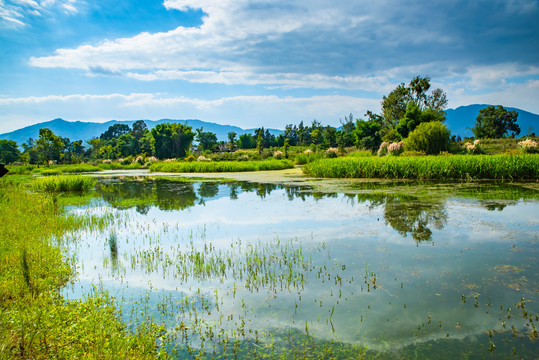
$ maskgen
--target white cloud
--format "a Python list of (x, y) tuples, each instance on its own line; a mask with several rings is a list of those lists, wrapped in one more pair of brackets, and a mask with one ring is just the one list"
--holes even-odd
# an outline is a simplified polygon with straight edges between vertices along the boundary
[(25, 26), (30, 16), (41, 16), (43, 12), (49, 12), (57, 9), (64, 9), (64, 12), (68, 14), (76, 14), (78, 11), (75, 5), (78, 0), (64, 0), (60, 1), (56, 0), (9, 0), (11, 1), (0, 0), (0, 27), (16, 28)]

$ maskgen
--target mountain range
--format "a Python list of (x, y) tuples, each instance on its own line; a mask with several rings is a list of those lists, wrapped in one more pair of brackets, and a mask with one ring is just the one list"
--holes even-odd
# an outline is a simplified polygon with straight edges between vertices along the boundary
[[(131, 126), (136, 120), (119, 121), (113, 120), (103, 123), (74, 121), (73, 122), (60, 119), (53, 120), (32, 125), (8, 133), (0, 134), (0, 139), (15, 140), (20, 146), (30, 138), (37, 139), (41, 128), (48, 128), (60, 137), (68, 138), (73, 141), (80, 140), (87, 140), (99, 136), (114, 124), (125, 124)], [(446, 110), (446, 124), (453, 135), (458, 135), (462, 138), (474, 136), (471, 129), (475, 124), (475, 120), (480, 110), (490, 105), (480, 104), (475, 104)], [(159, 120), (144, 120), (148, 128), (151, 129), (160, 123), (175, 122), (186, 124), (194, 129), (203, 127), (204, 131), (215, 133), (220, 141), (226, 141), (229, 132), (235, 132), (239, 136), (246, 133), (253, 134), (256, 129), (243, 129), (236, 126), (224, 125), (193, 119), (184, 120), (163, 119)], [(514, 110), (519, 113), (517, 122), (521, 130), (520, 136), (525, 136), (539, 130), (539, 115), (515, 108), (508, 108), (508, 110)], [(276, 136), (284, 131), (276, 129), (267, 129)]]
[[(39, 138), (39, 129), (44, 128), (48, 128), (55, 134), (64, 138), (68, 138), (72, 141), (82, 140), (86, 141), (99, 136), (111, 126), (115, 124), (123, 124), (131, 126), (138, 120), (129, 120), (121, 121), (113, 120), (103, 123), (73, 121), (75, 122), (67, 121), (59, 118), (53, 120), (32, 125), (4, 134), (0, 134), (0, 139), (14, 140), (20, 145), (27, 141), (30, 137), (35, 140)], [(236, 126), (224, 125), (193, 119), (181, 120), (165, 119), (155, 120), (144, 120), (148, 129), (152, 129), (157, 125), (163, 123), (179, 123), (186, 124), (194, 130), (202, 127), (204, 132), (211, 132), (216, 134), (219, 141), (227, 141), (229, 132), (234, 132), (237, 134), (236, 138), (245, 133), (254, 134), (255, 129), (243, 129)], [(282, 130), (274, 129), (267, 129), (272, 134), (277, 135), (283, 132)]]

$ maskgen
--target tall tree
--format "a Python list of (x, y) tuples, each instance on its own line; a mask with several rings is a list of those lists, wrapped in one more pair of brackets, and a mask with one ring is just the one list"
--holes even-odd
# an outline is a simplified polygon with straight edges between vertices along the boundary
[(159, 124), (152, 129), (151, 132), (153, 139), (153, 151), (156, 157), (160, 159), (169, 158), (180, 158), (185, 156), (193, 141), (195, 134), (189, 126), (178, 123), (162, 123), (164, 124)]
[(39, 130), (39, 138), (36, 143), (36, 148), (38, 155), (38, 157), (41, 163), (46, 163), (50, 161), (59, 161), (60, 159), (61, 153), (64, 147), (64, 144), (59, 136), (55, 135), (49, 128), (43, 128)]
[(124, 124), (115, 124), (111, 126), (105, 131), (105, 132), (100, 135), (100, 139), (105, 140), (111, 140), (111, 139), (120, 137), (122, 135), (126, 134), (130, 132), (130, 129), (128, 125)]
[(0, 140), (0, 163), (9, 164), (18, 161), (21, 154), (20, 150), (19, 150), (16, 142), (12, 140)]
[(510, 131), (514, 135), (518, 135), (520, 132), (520, 128), (517, 123), (518, 112), (513, 110), (509, 111), (502, 106), (500, 104), (498, 107), (490, 106), (480, 110), (476, 119), (476, 123), (472, 131), (476, 138), (505, 138)]
[(199, 143), (200, 148), (204, 151), (207, 150), (213, 151), (217, 146), (218, 142), (216, 134), (211, 132), (205, 132), (203, 131), (203, 127), (196, 129), (196, 139)]

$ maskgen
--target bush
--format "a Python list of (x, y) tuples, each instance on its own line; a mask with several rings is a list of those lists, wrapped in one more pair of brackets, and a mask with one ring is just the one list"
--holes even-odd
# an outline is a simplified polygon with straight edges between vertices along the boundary
[(402, 141), (400, 142), (395, 142), (390, 144), (387, 148), (388, 154), (392, 156), (399, 156), (404, 150), (404, 145)]
[(438, 154), (443, 151), (448, 151), (450, 144), (450, 132), (445, 125), (437, 121), (431, 121), (433, 122), (422, 123), (413, 131), (410, 134), (405, 143), (406, 149), (413, 151), (423, 151), (427, 154), (433, 155)]
[(389, 143), (384, 141), (385, 142), (382, 142), (378, 150), (377, 155), (379, 156), (383, 156), (387, 155)]
[(518, 146), (521, 152), (525, 154), (530, 153), (535, 153), (538, 151), (537, 146), (537, 142), (531, 139), (527, 139), (518, 143)]
[(187, 156), (184, 160), (188, 162), (192, 162), (196, 160), (195, 156), (191, 154), (192, 155)]

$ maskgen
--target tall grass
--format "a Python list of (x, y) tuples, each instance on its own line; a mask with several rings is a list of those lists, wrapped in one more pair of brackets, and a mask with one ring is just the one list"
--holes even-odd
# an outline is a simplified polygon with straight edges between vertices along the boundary
[(455, 155), (451, 156), (394, 157), (384, 157), (324, 159), (307, 165), (303, 170), (306, 174), (317, 177), (342, 178), (371, 178), (432, 180), (457, 179), (539, 179), (539, 156), (533, 155), (495, 155), (489, 156)]
[(313, 153), (315, 152), (308, 154), (302, 153), (295, 155), (294, 162), (298, 165), (302, 165), (315, 161), (319, 160), (323, 157), (321, 153)]
[(87, 176), (75, 175), (62, 175), (58, 176), (48, 176), (34, 179), (33, 185), (34, 189), (43, 191), (52, 192), (77, 191), (83, 191), (88, 190), (94, 187), (96, 183), (96, 180), (92, 178)]
[(208, 162), (199, 161), (193, 162), (163, 162), (152, 164), (149, 171), (156, 172), (184, 173), (195, 172), (205, 173), (208, 172), (240, 172), (251, 171), (274, 170), (279, 170), (291, 168), (294, 166), (292, 162), (288, 160), (267, 160), (263, 161), (246, 161), (242, 162), (230, 161)]
[(75, 271), (64, 255), (63, 250), (51, 240), (61, 238), (67, 232), (85, 227), (89, 219), (63, 213), (48, 195), (28, 192), (22, 187), (3, 184), (0, 188), (0, 221), (2, 228), (0, 235), (0, 359), (35, 359), (56, 358), (63, 359), (86, 358), (98, 359), (157, 358), (155, 339), (162, 335), (162, 330), (154, 324), (147, 325), (136, 333), (130, 331), (118, 320), (112, 299), (105, 293), (95, 293), (83, 301), (69, 301), (62, 298), (58, 291)]

